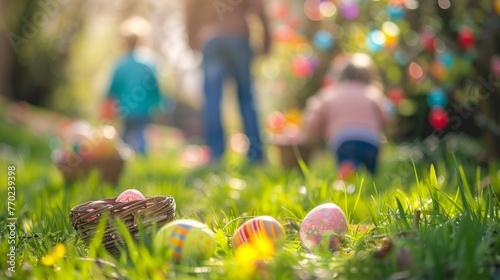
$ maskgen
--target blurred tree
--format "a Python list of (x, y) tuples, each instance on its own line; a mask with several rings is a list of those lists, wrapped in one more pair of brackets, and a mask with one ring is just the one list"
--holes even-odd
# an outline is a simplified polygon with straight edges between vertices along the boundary
[(108, 76), (112, 62), (120, 53), (117, 37), (117, 25), (124, 19), (133, 15), (140, 15), (147, 18), (155, 12), (155, 5), (163, 1), (156, 0), (140, 1), (126, 0), (122, 1), (76, 0), (71, 1), (53, 0), (22, 0), (10, 1), (0, 0), (0, 62), (0, 94), (11, 98), (50, 108), (69, 115), (81, 117), (92, 117), (92, 113), (107, 85)]
[(500, 106), (500, 0), (494, 0), (388, 0), (384, 1), (340, 0), (307, 0), (303, 1), (274, 1), (271, 10), (276, 19), (275, 37), (279, 44), (289, 47), (278, 47), (278, 55), (287, 56), (288, 70), (281, 73), (292, 86), (287, 89), (295, 101), (288, 106), (303, 107), (308, 97), (315, 93), (326, 83), (325, 74), (331, 65), (332, 58), (341, 53), (364, 52), (371, 53), (381, 72), (381, 77), (398, 120), (395, 140), (422, 139), (430, 135), (441, 137), (449, 132), (464, 132), (477, 136), (483, 133), (488, 157), (500, 159), (500, 113), (495, 108)]
[(7, 37), (10, 49), (3, 51), (11, 56), (8, 64), (4, 66), (8, 68), (10, 79), (10, 97), (16, 100), (22, 100), (37, 105), (46, 105), (46, 101), (57, 85), (65, 78), (64, 70), (72, 41), (81, 29), (84, 16), (79, 13), (83, 0), (74, 0), (69, 6), (67, 1), (18, 0), (5, 2), (6, 10), (6, 31), (2, 36)]

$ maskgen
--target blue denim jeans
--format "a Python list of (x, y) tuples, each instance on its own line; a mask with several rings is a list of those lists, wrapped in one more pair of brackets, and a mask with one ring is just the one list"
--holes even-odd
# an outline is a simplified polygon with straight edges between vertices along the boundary
[(365, 166), (370, 173), (375, 174), (377, 162), (378, 152), (379, 148), (374, 145), (363, 141), (353, 140), (342, 142), (335, 152), (337, 157), (338, 165), (339, 165), (345, 161), (350, 161), (357, 167), (361, 164)]
[(133, 148), (135, 152), (141, 155), (146, 155), (147, 150), (147, 146), (145, 134), (145, 131), (149, 123), (149, 118), (141, 118), (139, 119), (125, 119), (124, 122), (123, 140)]
[(244, 130), (248, 138), (250, 143), (247, 157), (249, 161), (261, 161), (263, 158), (263, 148), (259, 129), (258, 118), (254, 102), (251, 69), (253, 54), (247, 38), (236, 36), (223, 36), (213, 38), (204, 46), (203, 51), (204, 93), (205, 101), (203, 109), (203, 116), (205, 128), (205, 136), (207, 143), (211, 150), (211, 159), (217, 161), (222, 157), (225, 151), (225, 143), (224, 131), (221, 120), (221, 104), (223, 88), (226, 77), (231, 76), (234, 78), (237, 85), (237, 96), (239, 103), (239, 107), (242, 117)]

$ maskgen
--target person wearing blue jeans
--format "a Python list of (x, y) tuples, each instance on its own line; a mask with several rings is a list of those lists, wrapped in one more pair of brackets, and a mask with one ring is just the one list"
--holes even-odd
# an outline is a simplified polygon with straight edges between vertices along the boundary
[(225, 148), (225, 139), (221, 119), (221, 104), (224, 81), (227, 76), (231, 76), (235, 79), (237, 86), (237, 95), (243, 122), (244, 129), (250, 143), (248, 154), (249, 161), (261, 161), (263, 158), (263, 149), (259, 130), (258, 119), (253, 96), (253, 92), (252, 77), (250, 71), (253, 53), (250, 47), (248, 38), (224, 36), (211, 39), (203, 49), (203, 62), (205, 103), (203, 109), (203, 114), (206, 131), (206, 140), (208, 145), (211, 149), (211, 156), (213, 160), (218, 160), (223, 156)]
[(253, 13), (260, 19), (263, 29), (262, 49), (259, 53), (265, 54), (269, 52), (270, 46), (270, 34), (263, 1), (261, 0), (231, 2), (227, 4), (203, 0), (186, 0), (186, 26), (188, 41), (191, 48), (202, 53), (203, 59), (204, 82), (203, 89), (205, 99), (202, 112), (205, 130), (205, 139), (211, 150), (211, 162), (218, 162), (224, 155), (226, 144), (221, 117), (221, 105), (223, 89), (226, 78), (233, 77), (237, 86), (237, 97), (245, 131), (250, 143), (247, 157), (250, 162), (263, 162), (263, 144), (260, 136), (258, 115), (255, 107), (251, 66), (254, 54), (249, 41), (249, 28), (246, 20), (248, 14)]
[(146, 155), (147, 151), (147, 143), (146, 139), (145, 134), (146, 129), (150, 122), (149, 118), (143, 118), (141, 119), (125, 119), (123, 125), (123, 130), (122, 137), (125, 142), (132, 147), (135, 151), (141, 155)]

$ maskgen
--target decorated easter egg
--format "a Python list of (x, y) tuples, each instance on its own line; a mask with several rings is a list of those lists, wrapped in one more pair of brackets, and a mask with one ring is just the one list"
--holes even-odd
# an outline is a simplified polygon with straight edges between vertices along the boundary
[(340, 207), (332, 203), (326, 203), (316, 207), (309, 212), (304, 219), (300, 227), (299, 234), (300, 241), (302, 245), (310, 250), (317, 248), (327, 248), (331, 250), (335, 249), (340, 244), (342, 236), (346, 231), (347, 227), (345, 214)]
[(279, 240), (286, 237), (286, 235), (283, 227), (277, 220), (272, 217), (268, 216), (259, 216), (247, 221), (240, 226), (236, 231), (232, 240), (233, 247), (235, 248), (245, 243), (249, 242), (253, 242), (257, 239), (266, 238), (270, 240), (275, 244), (277, 244)]
[(158, 232), (155, 237), (154, 244), (158, 246), (157, 248), (166, 254), (169, 259), (179, 263), (195, 263), (209, 258), (214, 254), (216, 247), (215, 234), (203, 224), (197, 221), (184, 219), (182, 220), (177, 220), (164, 225)]
[(138, 200), (142, 200), (146, 198), (142, 195), (142, 193), (137, 190), (133, 189), (129, 189), (124, 191), (116, 198), (115, 202), (128, 202)]

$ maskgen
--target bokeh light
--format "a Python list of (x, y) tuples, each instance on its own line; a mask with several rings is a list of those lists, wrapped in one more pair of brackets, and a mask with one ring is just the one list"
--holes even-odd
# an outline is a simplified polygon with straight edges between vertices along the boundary
[(394, 20), (395, 21), (404, 19), (405, 15), (405, 13), (404, 9), (401, 5), (389, 4), (387, 8), (387, 14), (390, 20)]
[(438, 59), (446, 69), (449, 69), (453, 67), (455, 60), (454, 54), (448, 51), (444, 51), (446, 52), (438, 53), (437, 56)]
[(398, 112), (403, 116), (407, 117), (411, 116), (415, 114), (417, 110), (417, 106), (414, 101), (407, 99), (403, 99), (399, 104), (398, 108)]
[(443, 89), (438, 87), (434, 87), (430, 92), (427, 97), (427, 102), (430, 107), (439, 107), (443, 108), (445, 107), (447, 103), (447, 99), (445, 93)]
[(360, 12), (360, 8), (358, 3), (353, 0), (344, 0), (342, 1), (341, 1), (339, 9), (341, 14), (345, 19), (349, 20), (353, 20), (357, 18), (359, 16)]
[(373, 30), (369, 35), (367, 39), (367, 45), (369, 50), (374, 53), (382, 50), (385, 42), (385, 37), (384, 33), (380, 30)]
[(261, 66), (261, 70), (264, 77), (270, 79), (272, 79), (276, 77), (280, 74), (281, 69), (280, 64), (278, 60), (274, 58), (270, 58), (263, 61), (263, 62)]
[(406, 66), (409, 62), (409, 58), (408, 54), (404, 51), (400, 49), (396, 49), (394, 53), (394, 57), (398, 65), (402, 66)]
[(301, 55), (302, 57), (309, 58), (313, 56), (314, 52), (314, 51), (312, 47), (309, 43), (305, 42), (299, 42), (301, 43), (297, 43), (295, 47), (295, 51)]
[(390, 47), (394, 47), (398, 42), (398, 38), (400, 33), (400, 29), (399, 28), (394, 22), (388, 21), (383, 23), (382, 28), (382, 32), (384, 33), (385, 37), (385, 45)]
[(448, 124), (448, 115), (446, 111), (443, 108), (439, 107), (435, 107), (430, 110), (429, 115), (429, 122), (433, 128), (441, 130), (445, 128)]
[(405, 1), (405, 4), (406, 8), (410, 10), (414, 10), (418, 8), (419, 7), (419, 3), (418, 0), (409, 0)]
[(397, 65), (392, 65), (387, 68), (386, 75), (388, 82), (392, 84), (398, 84), (401, 82), (402, 78), (402, 74), (399, 66)]
[(247, 137), (244, 133), (237, 133), (233, 134), (230, 140), (230, 146), (232, 150), (238, 153), (242, 154), (247, 152), (249, 147), (249, 141)]
[(333, 47), (334, 43), (334, 39), (330, 32), (326, 30), (320, 30), (315, 33), (313, 40), (314, 40), (314, 42), (315, 46), (319, 49), (323, 51), (327, 51), (331, 49)]
[(491, 71), (494, 77), (496, 78), (500, 78), (500, 56), (494, 56), (491, 61)]
[(422, 78), (424, 73), (422, 67), (418, 64), (415, 62), (411, 62), (408, 68), (408, 73), (411, 78), (415, 80), (419, 80)]
[(319, 10), (321, 15), (326, 18), (331, 17), (333, 17), (337, 12), (337, 8), (334, 3), (333, 3), (329, 1), (324, 1), (319, 4)]
[(405, 44), (409, 46), (416, 46), (419, 42), (419, 37), (417, 33), (415, 31), (411, 30), (406, 30), (402, 36)]
[(447, 9), (451, 7), (451, 3), (450, 0), (438, 0), (438, 6), (442, 9)]
[(291, 64), (291, 68), (292, 72), (296, 77), (301, 78), (305, 78), (309, 76), (312, 72), (311, 66), (307, 58), (303, 56), (300, 55), (293, 58)]
[(295, 35), (295, 30), (288, 25), (283, 24), (281, 25), (275, 29), (274, 34), (274, 39), (278, 42), (282, 42), (286, 43), (291, 42)]
[(400, 87), (393, 87), (395, 88), (391, 88), (388, 92), (388, 97), (394, 105), (398, 106), (404, 99), (405, 97), (405, 95), (403, 91)]
[(460, 45), (463, 49), (468, 50), (472, 48), (475, 42), (475, 37), (473, 31), (470, 27), (466, 26), (464, 26), (459, 30), (458, 35), (458, 40), (460, 44)]
[(304, 12), (306, 16), (310, 19), (314, 21), (319, 21), (323, 19), (323, 17), (320, 11), (319, 6), (319, 1), (315, 0), (306, 0), (304, 4)]
[(274, 133), (280, 133), (284, 130), (283, 129), (286, 124), (286, 118), (283, 113), (279, 112), (273, 112), (268, 116), (267, 121), (267, 125), (270, 131)]

